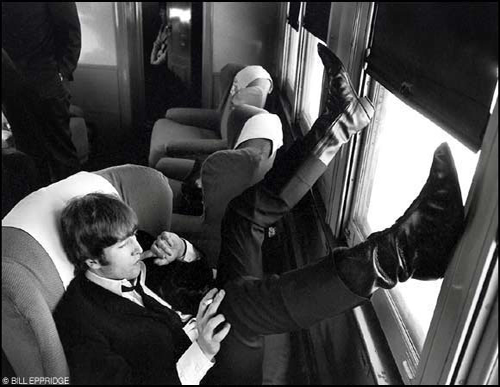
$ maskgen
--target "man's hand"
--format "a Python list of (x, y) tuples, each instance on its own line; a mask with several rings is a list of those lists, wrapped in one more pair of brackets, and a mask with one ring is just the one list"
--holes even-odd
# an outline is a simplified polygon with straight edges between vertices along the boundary
[(156, 66), (160, 65), (166, 62), (169, 44), (171, 33), (171, 26), (167, 25), (162, 25), (159, 31), (156, 39), (154, 42), (153, 47), (150, 58), (150, 63)]
[(150, 62), (153, 65), (157, 66), (162, 64), (166, 62), (167, 56), (167, 48), (165, 47), (161, 47), (159, 51), (155, 51), (155, 49), (153, 49)]
[[(224, 323), (225, 317), (221, 314), (216, 314), (217, 310), (225, 295), (225, 291), (223, 290), (218, 291), (214, 288), (209, 291), (203, 298), (200, 303), (196, 319), (197, 323), (198, 337), (197, 342), (200, 348), (207, 358), (208, 358), (211, 362), (220, 349), (220, 344), (228, 334), (231, 327), (229, 323)], [(218, 327), (222, 328), (215, 332)]]
[(160, 234), (152, 245), (149, 251), (145, 252), (141, 258), (144, 259), (155, 256), (159, 258), (154, 260), (155, 264), (163, 266), (183, 257), (186, 251), (186, 244), (177, 234), (165, 231)]

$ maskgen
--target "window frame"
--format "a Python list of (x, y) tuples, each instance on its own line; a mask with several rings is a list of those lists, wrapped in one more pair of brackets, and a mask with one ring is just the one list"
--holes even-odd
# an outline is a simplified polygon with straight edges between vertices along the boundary
[[(454, 254), (453, 265), (448, 271), (443, 283), (436, 308), (421, 356), (422, 365), (417, 372), (416, 383), (421, 384), (463, 384), (471, 369), (468, 364), (482, 349), (470, 336), (481, 336), (487, 327), (486, 322), (474, 317), (476, 313), (480, 315), (491, 309), (492, 298), (496, 297), (498, 289), (498, 278), (487, 278), (487, 272), (490, 267), (498, 264), (498, 256), (492, 252), (493, 246), (497, 244), (498, 222), (498, 103), (497, 101), (490, 117), (482, 145), (479, 161), (465, 208), (467, 221), (466, 228)], [(488, 342), (483, 342), (483, 346), (489, 346)], [(483, 291), (490, 295), (482, 296)]]

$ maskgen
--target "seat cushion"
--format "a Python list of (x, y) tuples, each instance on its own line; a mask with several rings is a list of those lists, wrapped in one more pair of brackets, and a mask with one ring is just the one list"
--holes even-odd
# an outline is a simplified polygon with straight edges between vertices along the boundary
[(166, 144), (172, 141), (177, 140), (204, 139), (220, 139), (218, 135), (211, 130), (190, 126), (180, 124), (172, 120), (164, 118), (166, 119), (159, 119), (154, 125), (151, 138), (149, 160), (149, 165), (152, 167), (156, 167), (157, 163), (162, 157), (166, 156), (165, 152)]

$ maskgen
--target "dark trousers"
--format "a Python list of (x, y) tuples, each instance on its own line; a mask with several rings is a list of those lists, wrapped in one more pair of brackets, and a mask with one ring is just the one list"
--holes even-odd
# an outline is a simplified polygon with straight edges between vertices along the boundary
[(46, 185), (65, 178), (79, 171), (80, 165), (76, 149), (71, 139), (70, 125), (70, 95), (60, 81), (56, 80), (45, 86), (44, 94), (33, 87), (25, 90), (17, 95), (7, 97), (2, 101), (6, 116), (12, 128), (16, 148), (30, 156), (34, 161), (38, 170), (41, 184)]
[[(221, 349), (216, 357), (216, 364), (205, 377), (204, 382), (212, 384), (262, 384), (263, 335), (285, 333), (308, 327), (324, 319), (338, 315), (363, 303), (367, 300), (356, 295), (349, 290), (337, 275), (335, 267), (335, 252), (314, 264), (285, 273), (280, 276), (276, 275), (263, 279), (261, 247), (264, 237), (264, 230), (280, 219), (296, 203), (295, 199), (291, 202), (278, 190), (273, 187), (274, 179), (268, 175), (263, 181), (250, 188), (230, 203), (223, 218), (221, 232), (222, 242), (218, 265), (218, 286), (226, 289), (226, 295), (219, 310), (231, 324), (232, 328), (229, 334), (221, 344)], [(326, 169), (325, 165), (308, 157), (312, 175), (319, 176)], [(302, 197), (314, 182), (312, 181), (299, 188), (295, 184), (298, 197)]]
[(42, 98), (42, 107), (45, 117), (44, 134), (47, 153), (47, 162), (52, 181), (57, 181), (72, 175), (80, 170), (80, 163), (78, 158), (76, 149), (71, 139), (70, 124), (70, 103), (69, 94), (59, 97)]

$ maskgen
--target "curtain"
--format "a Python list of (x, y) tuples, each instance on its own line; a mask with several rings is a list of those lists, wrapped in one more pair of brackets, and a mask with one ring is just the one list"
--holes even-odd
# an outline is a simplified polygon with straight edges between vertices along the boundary
[(368, 73), (385, 87), (411, 106), (427, 116), (476, 152), (480, 147), (489, 116), (489, 111), (498, 77), (498, 3), (400, 3), (382, 2), (377, 4), (367, 69)]
[(303, 24), (305, 29), (321, 40), (326, 43), (327, 42), (331, 2), (306, 2), (306, 8), (304, 20)]
[(298, 31), (298, 20), (300, 11), (300, 7), (301, 3), (299, 2), (290, 2), (289, 5), (288, 23), (292, 26), (291, 27)]

